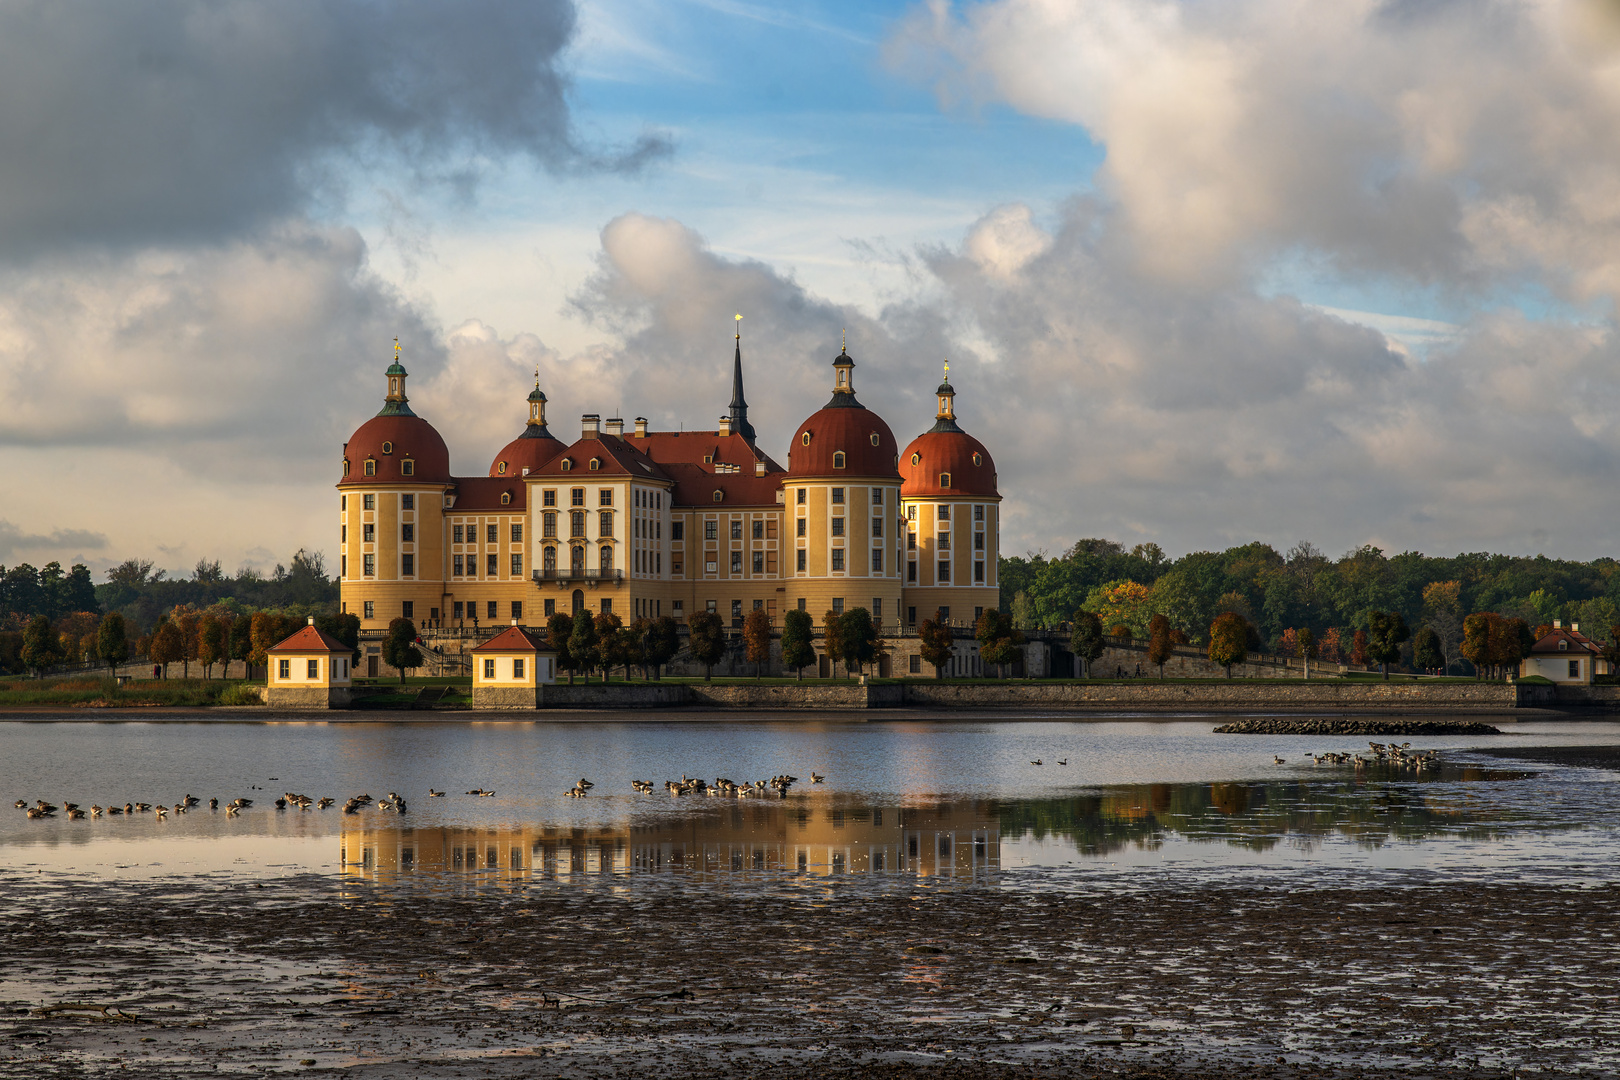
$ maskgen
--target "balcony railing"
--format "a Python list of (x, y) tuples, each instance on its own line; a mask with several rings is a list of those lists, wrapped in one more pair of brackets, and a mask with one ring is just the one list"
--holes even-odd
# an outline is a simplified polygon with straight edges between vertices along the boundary
[(537, 585), (545, 582), (594, 581), (623, 581), (625, 571), (617, 569), (602, 570), (598, 569), (578, 569), (556, 568), (554, 569), (536, 569), (531, 576)]

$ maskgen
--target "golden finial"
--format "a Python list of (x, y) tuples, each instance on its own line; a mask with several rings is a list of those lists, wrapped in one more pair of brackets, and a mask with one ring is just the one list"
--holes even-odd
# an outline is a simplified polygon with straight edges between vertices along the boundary
[(540, 386), (540, 371), (537, 363), (535, 370), (535, 389), (538, 390)]
[(397, 335), (394, 339), (394, 349), (396, 362), (398, 361), (401, 349)]
[(743, 317), (740, 313), (734, 316), (737, 325), (736, 328), (736, 332), (735, 336), (737, 340), (740, 340), (740, 323)]
[(948, 382), (949, 370), (949, 363), (947, 358), (944, 363), (944, 380), (942, 381)]
[(847, 328), (841, 328), (841, 353), (847, 352)]

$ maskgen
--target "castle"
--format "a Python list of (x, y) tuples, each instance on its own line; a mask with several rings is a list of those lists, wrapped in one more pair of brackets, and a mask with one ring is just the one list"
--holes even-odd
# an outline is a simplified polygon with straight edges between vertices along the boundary
[(339, 483), (342, 610), (361, 616), (362, 631), (380, 631), (401, 615), (425, 626), (538, 625), (555, 612), (613, 612), (626, 620), (667, 615), (681, 621), (705, 609), (739, 629), (747, 612), (763, 609), (779, 629), (783, 612), (798, 608), (819, 623), (824, 612), (862, 606), (889, 632), (943, 612), (952, 623), (967, 624), (998, 600), (999, 500), (994, 463), (985, 447), (958, 426), (949, 376), (938, 386), (936, 422), (901, 451), (887, 423), (857, 400), (847, 348), (834, 357), (831, 399), (799, 425), (790, 439), (785, 469), (761, 449), (744, 400), (740, 334), (734, 356), (732, 401), (717, 430), (656, 432), (640, 417), (627, 434), (623, 419), (584, 414), (579, 439), (567, 444), (551, 433), (537, 373), (524, 430), (498, 453), (484, 476), (453, 476), (447, 446), (433, 426), (411, 410), (397, 344), (383, 407), (345, 442)]

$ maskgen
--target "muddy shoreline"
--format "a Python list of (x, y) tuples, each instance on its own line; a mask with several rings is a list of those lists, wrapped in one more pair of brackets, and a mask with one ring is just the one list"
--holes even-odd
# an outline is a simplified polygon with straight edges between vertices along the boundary
[[(384, 884), (312, 876), (254, 881), (217, 877), (147, 883), (67, 881), (0, 868), (0, 1073), (39, 1080), (116, 1075), (427, 1077), (637, 1077), (666, 1074), (769, 1076), (1497, 1077), (1521, 1070), (1612, 1072), (1617, 1065), (1620, 890), (1608, 881), (1590, 887), (1404, 878), (1294, 889), (1254, 884), (1088, 890), (1043, 888), (1039, 876), (955, 885), (924, 879), (808, 879), (785, 873), (701, 888), (672, 874), (569, 884), (500, 873)], [(38, 1010), (73, 1003), (114, 1006), (116, 1013)]]

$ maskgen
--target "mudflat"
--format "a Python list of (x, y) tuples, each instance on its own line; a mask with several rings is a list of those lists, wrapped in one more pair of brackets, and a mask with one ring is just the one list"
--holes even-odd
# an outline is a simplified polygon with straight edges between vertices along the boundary
[(1179, 1077), (1492, 1076), (1532, 1070), (1613, 1072), (1620, 1064), (1620, 952), (1615, 945), (1620, 893), (1613, 885), (1453, 881), (1426, 874), (1281, 887), (1212, 881), (1095, 891), (1010, 873), (985, 884), (759, 874), (708, 886), (660, 874), (568, 885), (494, 871), (482, 879), (424, 877), (395, 884), (329, 876), (82, 882), (0, 868), (0, 1073), (35, 1078), (290, 1074), (390, 1077), (714, 1076)]

